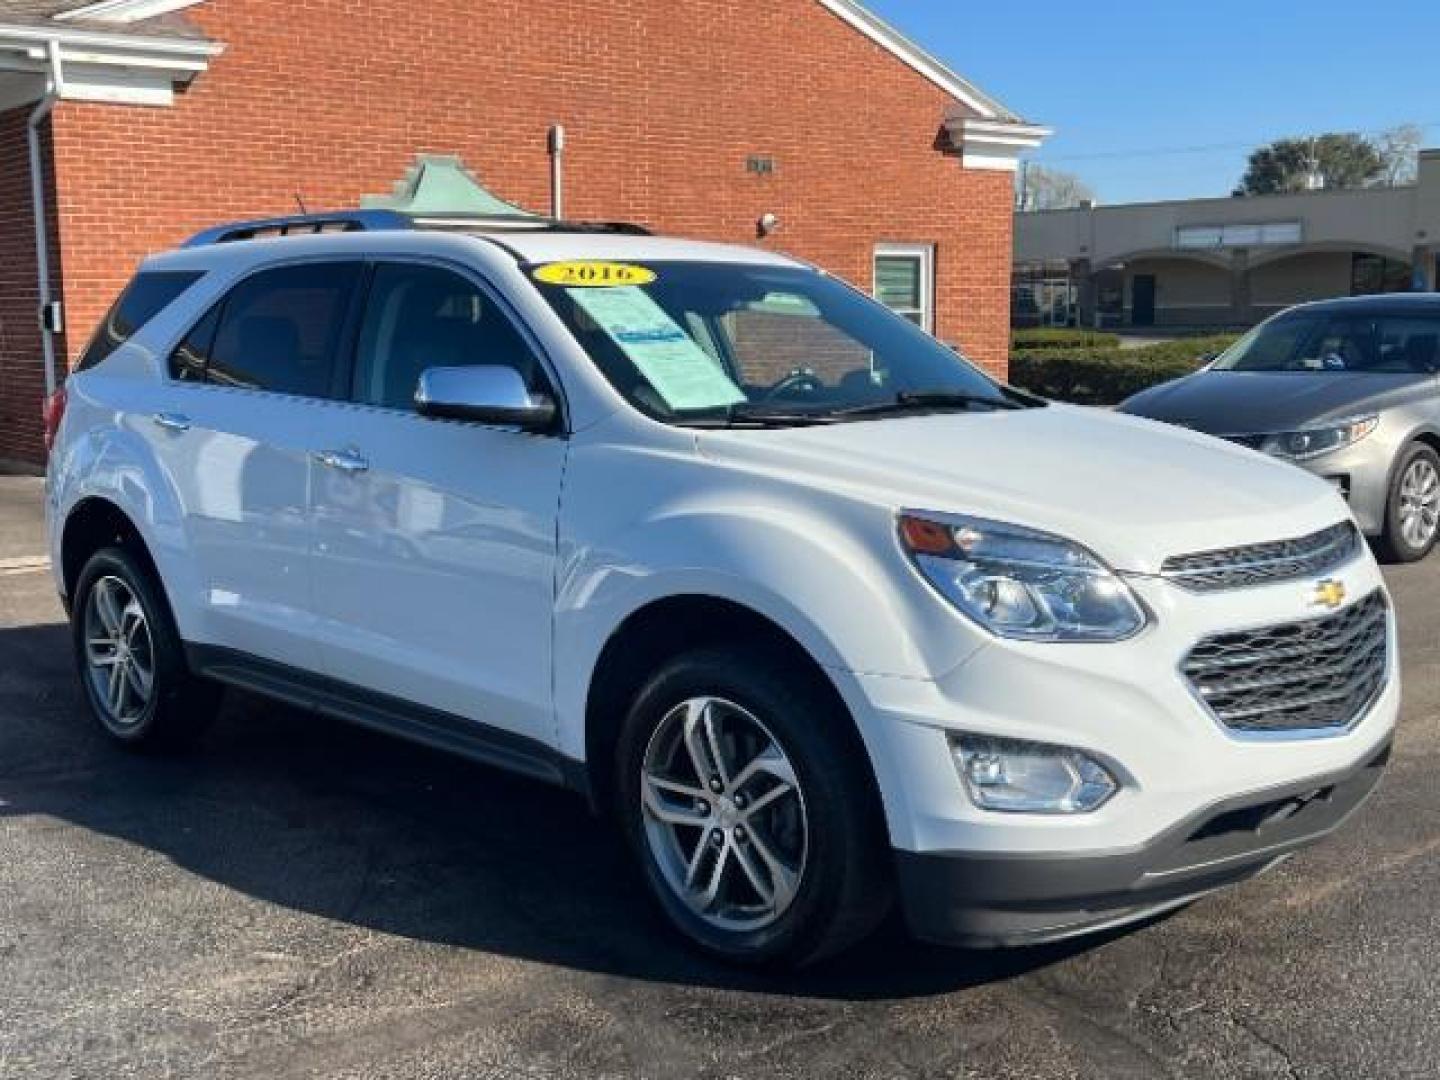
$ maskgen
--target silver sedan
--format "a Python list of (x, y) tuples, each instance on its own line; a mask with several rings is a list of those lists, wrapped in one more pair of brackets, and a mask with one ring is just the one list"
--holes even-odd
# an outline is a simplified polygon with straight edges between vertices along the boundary
[(1326, 301), (1294, 307), (1261, 324), (1198, 373), (1138, 393), (1120, 406), (1122, 411), (1191, 428), (1291, 461), (1332, 482), (1345, 495), (1363, 532), (1395, 561), (1418, 561), (1435, 546), (1440, 526), (1440, 294), (1395, 294)]

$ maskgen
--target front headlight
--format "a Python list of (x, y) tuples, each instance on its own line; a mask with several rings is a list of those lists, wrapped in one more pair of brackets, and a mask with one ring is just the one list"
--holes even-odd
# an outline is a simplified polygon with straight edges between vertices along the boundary
[(967, 616), (997, 636), (1035, 641), (1092, 642), (1116, 641), (1133, 636), (1145, 626), (1148, 617), (1131, 590), (1106, 564), (1082, 547), (1059, 537), (1020, 526), (979, 519), (906, 513), (899, 518), (899, 537), (917, 567), (933, 587)]
[(1262, 452), (1292, 461), (1306, 461), (1348, 447), (1368, 436), (1379, 426), (1379, 416), (1372, 415), (1337, 422), (1329, 425), (1289, 432), (1272, 434), (1265, 437), (1259, 447)]

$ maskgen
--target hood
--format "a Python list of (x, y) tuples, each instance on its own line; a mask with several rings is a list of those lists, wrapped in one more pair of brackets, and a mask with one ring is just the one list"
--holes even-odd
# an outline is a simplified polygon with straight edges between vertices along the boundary
[(1121, 411), (1213, 434), (1264, 434), (1296, 430), (1326, 419), (1341, 419), (1386, 408), (1434, 386), (1434, 377), (1422, 374), (1204, 371), (1139, 393), (1122, 404)]
[(719, 462), (787, 477), (810, 486), (851, 493), (894, 510), (909, 509), (968, 514), (1029, 526), (1079, 541), (1118, 570), (1154, 574), (1167, 556), (1305, 535), (1348, 518), (1348, 508), (1329, 485), (1301, 469), (1224, 442), (1173, 427), (1093, 409), (1053, 404), (1046, 408), (994, 412), (950, 413), (781, 430), (704, 432), (698, 439), (700, 452)]

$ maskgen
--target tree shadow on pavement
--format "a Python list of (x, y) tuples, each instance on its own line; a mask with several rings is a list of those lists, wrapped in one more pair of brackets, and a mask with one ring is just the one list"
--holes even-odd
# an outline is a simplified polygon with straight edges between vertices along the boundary
[(873, 940), (844, 956), (795, 974), (751, 973), (709, 962), (686, 948), (653, 909), (615, 834), (573, 795), (308, 713), (232, 692), (218, 721), (198, 748), (181, 757), (143, 757), (113, 746), (93, 727), (81, 704), (65, 626), (55, 624), (0, 630), (0, 818), (41, 814), (163, 854), (178, 867), (263, 902), (403, 937), (641, 980), (838, 1000), (894, 999), (939, 994), (1010, 978), (1094, 947), (1094, 941), (998, 952), (959, 951), (913, 942), (894, 919)]

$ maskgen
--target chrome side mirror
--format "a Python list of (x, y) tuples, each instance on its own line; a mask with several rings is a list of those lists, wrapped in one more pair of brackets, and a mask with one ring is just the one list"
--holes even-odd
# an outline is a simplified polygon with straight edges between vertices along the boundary
[(414, 398), (416, 410), (425, 416), (439, 419), (456, 420), (499, 426), (512, 426), (529, 431), (549, 430), (557, 418), (556, 404), (548, 395), (531, 394), (520, 374), (511, 367), (495, 365), (428, 368), (421, 374)]

